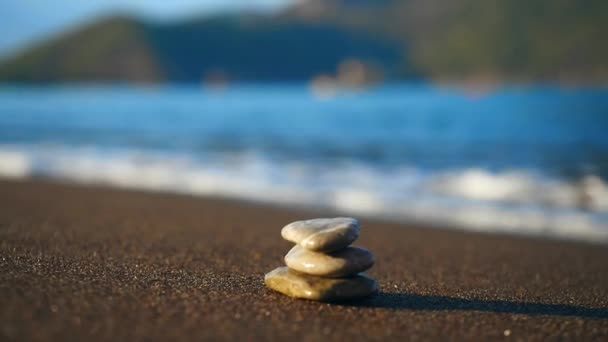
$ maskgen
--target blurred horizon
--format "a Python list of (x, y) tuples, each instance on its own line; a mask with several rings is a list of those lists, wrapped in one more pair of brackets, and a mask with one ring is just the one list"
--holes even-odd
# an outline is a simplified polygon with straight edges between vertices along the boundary
[[(224, 86), (234, 82), (262, 82), (305, 81), (315, 88), (360, 87), (386, 82), (407, 81), (457, 82), (488, 84), (517, 83), (551, 83), (571, 85), (608, 84), (608, 48), (603, 42), (608, 28), (608, 4), (602, 1), (540, 0), (532, 5), (522, 0), (499, 0), (490, 3), (480, 0), (412, 0), (311, 0), (295, 1), (283, 0), (182, 2), (179, 6), (135, 0), (124, 2), (77, 2), (66, 0), (61, 11), (50, 5), (40, 7), (38, 2), (6, 2), (1, 5), (8, 19), (0, 36), (0, 82), (18, 83), (113, 82), (139, 84), (160, 83), (200, 83)], [(1, 54), (3, 46), (25, 44), (11, 53)], [(9, 43), (21, 39), (22, 43)]]
[[(309, 206), (354, 214), (488, 232), (502, 232), (608, 243), (608, 43), (608, 0), (542, 0), (334, 0), (186, 1), (179, 5), (139, 0), (77, 3), (71, 0), (46, 5), (39, 16), (27, 10), (41, 1), (1, 3), (0, 11), (12, 6), (0, 36), (26, 37), (36, 30), (48, 31), (48, 36), (13, 55), (0, 59), (0, 177), (19, 178), (42, 177), (131, 188), (233, 198), (293, 206)], [(63, 31), (60, 23), (76, 23)], [(107, 14), (119, 8), (122, 15)]]

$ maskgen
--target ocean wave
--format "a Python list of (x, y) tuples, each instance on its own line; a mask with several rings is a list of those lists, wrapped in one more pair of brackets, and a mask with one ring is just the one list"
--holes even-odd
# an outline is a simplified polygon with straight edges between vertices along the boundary
[(409, 165), (388, 169), (355, 162), (329, 166), (300, 161), (275, 161), (255, 153), (226, 154), (198, 157), (187, 154), (163, 153), (141, 150), (106, 150), (45, 145), (0, 145), (0, 177), (25, 178), (36, 176), (59, 178), (84, 183), (106, 184), (120, 187), (252, 200), (278, 204), (329, 208), (347, 213), (371, 216), (394, 220), (415, 221), (486, 232), (503, 232), (552, 237), (603, 243), (608, 243), (608, 184), (598, 176), (589, 175), (576, 180), (566, 180), (520, 169), (495, 172), (479, 168), (466, 168), (428, 172)]

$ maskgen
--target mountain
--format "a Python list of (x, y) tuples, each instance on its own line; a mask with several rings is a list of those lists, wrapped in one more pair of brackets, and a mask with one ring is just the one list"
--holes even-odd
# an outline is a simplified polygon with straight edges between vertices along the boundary
[(310, 0), (298, 4), (277, 15), (262, 15), (246, 14), (196, 18), (179, 22), (162, 24), (118, 16), (104, 19), (33, 47), (0, 63), (0, 81), (19, 82), (121, 81), (131, 82), (266, 81), (290, 81), (309, 80), (319, 75), (339, 76), (345, 69), (347, 76), (359, 73), (372, 80), (424, 78), (439, 80), (542, 81), (588, 83), (606, 83), (608, 79), (608, 44), (604, 44), (604, 37), (608, 30), (608, 2), (601, 0), (537, 0), (533, 2), (520, 0)]
[(0, 79), (7, 81), (20, 82), (41, 82), (110, 80), (115, 81), (151, 82), (163, 79), (163, 71), (147, 39), (145, 24), (130, 18), (120, 17), (114, 17), (77, 30), (34, 47), (0, 64)]
[(406, 46), (409, 66), (417, 73), (433, 79), (453, 79), (484, 78), (515, 81), (557, 81), (583, 83), (608, 83), (608, 44), (604, 43), (608, 28), (608, 2), (603, 0), (534, 0), (381, 0), (311, 0), (291, 9), (289, 15), (307, 18), (314, 22), (333, 22), (345, 26), (375, 32), (399, 41)]

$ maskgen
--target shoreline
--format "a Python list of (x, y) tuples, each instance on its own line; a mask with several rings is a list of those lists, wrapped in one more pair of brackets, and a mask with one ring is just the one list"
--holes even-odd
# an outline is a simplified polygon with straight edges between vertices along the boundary
[(570, 340), (607, 338), (608, 326), (608, 248), (602, 245), (498, 234), (467, 232), (362, 218), (362, 236), (356, 243), (367, 247), (376, 255), (377, 263), (369, 273), (379, 281), (380, 293), (367, 300), (337, 305), (290, 299), (263, 287), (263, 274), (282, 265), (282, 258), (291, 245), (280, 237), (281, 226), (298, 219), (341, 214), (333, 212), (286, 208), (244, 201), (111, 188), (36, 179), (12, 181), (0, 180), (0, 299), (0, 336), (7, 339), (43, 340), (78, 339), (103, 340), (166, 339), (281, 339), (292, 338), (312, 340), (375, 339), (470, 339), (509, 338), (540, 340), (555, 338)]
[(282, 203), (275, 201), (232, 196), (227, 194), (219, 194), (211, 195), (196, 193), (191, 193), (161, 189), (150, 189), (97, 182), (82, 182), (66, 178), (42, 176), (33, 176), (35, 177), (13, 179), (0, 177), (0, 182), (50, 183), (70, 187), (80, 187), (101, 190), (134, 192), (144, 195), (182, 197), (207, 201), (230, 203), (238, 205), (258, 207), (262, 209), (281, 210), (296, 212), (317, 217), (327, 217), (348, 216), (389, 225), (398, 225), (404, 227), (420, 229), (427, 229), (468, 234), (475, 234), (520, 239), (547, 241), (581, 244), (599, 247), (608, 247), (608, 240), (595, 240), (556, 235), (544, 235), (539, 232), (500, 229), (492, 230), (486, 230), (445, 222), (434, 222), (404, 218), (398, 215), (384, 217), (380, 214), (362, 214), (352, 211), (305, 204), (291, 203)]
[[(178, 185), (156, 184), (134, 179), (135, 174), (120, 180), (105, 178), (98, 179), (90, 178), (79, 179), (73, 175), (26, 174), (22, 167), (12, 174), (8, 172), (0, 175), (0, 182), (43, 182), (100, 189), (112, 189), (123, 191), (195, 198), (239, 203), (264, 207), (315, 213), (324, 213), (331, 216), (340, 213), (344, 216), (353, 216), (386, 223), (446, 230), (503, 236), (513, 236), (525, 238), (583, 243), (598, 246), (608, 246), (608, 226), (603, 225), (600, 214), (593, 213), (588, 217), (591, 221), (582, 223), (575, 220), (590, 213), (556, 208), (552, 218), (550, 213), (542, 210), (535, 214), (550, 215), (542, 218), (543, 223), (516, 223), (517, 218), (525, 220), (535, 217), (529, 213), (519, 217), (516, 210), (501, 212), (498, 208), (470, 205), (450, 207), (432, 207), (432, 213), (427, 210), (418, 217), (416, 210), (407, 211), (403, 208), (416, 203), (413, 198), (401, 204), (401, 208), (395, 207), (367, 210), (364, 205), (359, 207), (350, 203), (345, 206), (330, 202), (315, 203), (310, 200), (310, 193), (301, 200), (296, 200), (281, 193), (280, 198), (273, 196), (272, 191), (263, 194), (246, 192), (242, 195), (238, 194), (238, 187), (233, 184), (225, 191), (194, 187), (187, 190), (188, 181), (183, 181)], [(219, 179), (220, 184), (215, 187), (221, 187), (229, 180)], [(135, 181), (135, 184), (127, 184), (126, 181)], [(471, 215), (480, 215), (472, 220)], [(491, 218), (495, 224), (489, 224)], [(475, 214), (475, 208), (480, 210)], [(297, 192), (290, 195), (297, 196)]]

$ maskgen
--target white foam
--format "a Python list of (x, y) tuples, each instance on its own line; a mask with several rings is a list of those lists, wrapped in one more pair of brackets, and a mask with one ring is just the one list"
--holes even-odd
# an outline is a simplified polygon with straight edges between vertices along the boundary
[(0, 150), (0, 176), (7, 178), (23, 178), (27, 177), (30, 173), (31, 166), (29, 161), (31, 161), (27, 154), (20, 150), (15, 148), (5, 147)]
[(454, 196), (474, 200), (526, 204), (541, 204), (546, 206), (567, 208), (580, 207), (600, 211), (608, 211), (607, 202), (608, 198), (606, 184), (597, 176), (587, 176), (577, 183), (568, 182), (545, 178), (541, 176), (519, 170), (515, 170), (498, 173), (492, 173), (482, 169), (474, 169), (458, 170), (454, 172), (445, 172), (430, 180), (428, 188), (434, 192), (448, 196)]
[(78, 182), (106, 184), (115, 186), (160, 191), (167, 191), (200, 195), (223, 196), (281, 204), (325, 207), (352, 214), (360, 214), (400, 220), (414, 220), (480, 231), (526, 234), (608, 243), (608, 184), (598, 176), (590, 175), (574, 182), (556, 178), (549, 178), (524, 170), (507, 170), (497, 173), (475, 168), (426, 173), (412, 167), (382, 170), (363, 164), (343, 164), (326, 167), (298, 162), (276, 162), (255, 154), (217, 156), (199, 160), (187, 155), (166, 154), (129, 150), (102, 151), (91, 148), (72, 148), (64, 146), (0, 146), (0, 177), (21, 178), (37, 175), (67, 179)]

